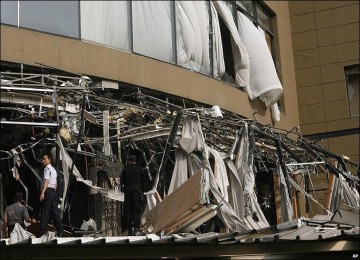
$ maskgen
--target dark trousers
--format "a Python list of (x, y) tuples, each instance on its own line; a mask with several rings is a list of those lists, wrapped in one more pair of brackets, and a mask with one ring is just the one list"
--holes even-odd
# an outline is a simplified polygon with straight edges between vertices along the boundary
[(136, 185), (132, 185), (130, 186), (126, 186), (124, 187), (124, 191), (125, 199), (124, 197), (125, 217), (128, 229), (129, 232), (133, 226), (135, 228), (140, 228), (141, 198), (142, 198), (141, 191), (140, 187)]
[(40, 235), (46, 234), (47, 230), (47, 226), (50, 220), (51, 219), (52, 219), (58, 233), (63, 231), (63, 228), (60, 215), (60, 211), (58, 207), (58, 196), (56, 190), (53, 188), (47, 188), (44, 195), (44, 199), (41, 204), (41, 212), (40, 231)]

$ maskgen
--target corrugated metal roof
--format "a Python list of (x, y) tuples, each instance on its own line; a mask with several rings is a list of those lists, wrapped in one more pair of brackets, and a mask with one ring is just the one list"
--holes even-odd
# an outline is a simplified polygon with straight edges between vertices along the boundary
[[(7, 239), (1, 240), (1, 259), (23, 259), (27, 258), (46, 259), (54, 259), (75, 258), (79, 259), (144, 258), (189, 258), (223, 257), (231, 255), (243, 256), (248, 255), (270, 255), (274, 258), (290, 254), (294, 255), (313, 253), (322, 253), (329, 258), (346, 254), (350, 255), (359, 252), (359, 227), (320, 221), (323, 223), (300, 221), (296, 220), (289, 224), (287, 229), (284, 229), (284, 224), (267, 228), (242, 232), (222, 233), (208, 233), (195, 235), (190, 233), (159, 236), (152, 234), (144, 236), (109, 237), (96, 236), (56, 238), (45, 242), (40, 238), (30, 239), (13, 244)], [(31, 252), (26, 255), (26, 251)]]

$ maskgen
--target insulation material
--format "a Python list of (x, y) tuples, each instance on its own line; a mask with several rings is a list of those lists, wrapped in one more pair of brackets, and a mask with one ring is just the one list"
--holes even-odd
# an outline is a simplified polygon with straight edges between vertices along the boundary
[[(275, 66), (269, 49), (264, 36), (246, 16), (239, 12), (238, 11), (237, 15), (240, 38), (245, 46), (250, 57), (250, 81), (246, 88), (249, 98), (253, 100), (258, 97), (269, 107), (275, 104), (281, 96), (283, 92), (283, 89), (276, 72)], [(273, 109), (277, 109), (274, 106)]]

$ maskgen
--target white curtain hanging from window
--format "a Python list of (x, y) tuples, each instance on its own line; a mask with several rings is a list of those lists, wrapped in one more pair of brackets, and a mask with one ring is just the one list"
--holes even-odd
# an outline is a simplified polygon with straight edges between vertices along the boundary
[(237, 86), (242, 87), (248, 87), (250, 78), (250, 59), (246, 48), (242, 41), (233, 18), (233, 16), (230, 7), (226, 5), (226, 3), (222, 1), (212, 1), (218, 13), (224, 21), (227, 27), (231, 34), (231, 43), (232, 47), (233, 57), (235, 76), (235, 82)]
[(213, 50), (213, 67), (214, 77), (219, 78), (225, 73), (225, 65), (222, 42), (221, 33), (218, 15), (214, 5), (213, 2), (210, 2), (211, 11), (212, 19), (212, 28), (213, 40), (212, 44)]
[(252, 100), (258, 97), (265, 103), (267, 107), (273, 106), (279, 99), (283, 93), (283, 89), (276, 72), (275, 66), (263, 32), (262, 34), (249, 19), (243, 13), (237, 12), (239, 32), (242, 41), (247, 49), (250, 59), (250, 83), (246, 89), (249, 96)]
[(115, 48), (127, 50), (130, 50), (131, 42), (131, 27), (130, 19), (130, 1), (80, 1), (81, 39), (101, 44)]
[(168, 62), (175, 62), (175, 57), (174, 38), (172, 33), (174, 20), (173, 13), (171, 7), (171, 1), (132, 1), (133, 21), (133, 51), (154, 58)]
[(210, 74), (209, 38), (209, 21), (208, 10), (204, 1), (176, 1), (177, 24), (176, 28), (177, 42), (177, 59), (178, 65), (201, 73)]

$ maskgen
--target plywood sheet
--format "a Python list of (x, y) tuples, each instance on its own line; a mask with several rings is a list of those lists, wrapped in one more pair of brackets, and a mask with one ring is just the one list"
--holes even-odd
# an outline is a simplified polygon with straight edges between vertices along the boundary
[(194, 175), (190, 178), (182, 185), (167, 197), (165, 198), (143, 217), (141, 221), (141, 229), (153, 233), (158, 233), (162, 230), (178, 221), (182, 217), (186, 216), (186, 214), (191, 212), (195, 208), (199, 207), (201, 190), (201, 178), (202, 174), (200, 170), (199, 172)]

